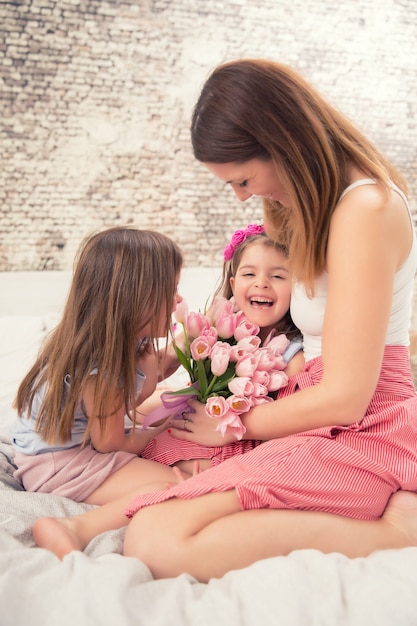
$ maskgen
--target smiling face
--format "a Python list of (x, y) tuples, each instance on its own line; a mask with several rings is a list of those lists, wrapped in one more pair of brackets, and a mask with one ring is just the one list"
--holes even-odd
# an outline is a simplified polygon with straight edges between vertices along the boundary
[(288, 206), (289, 200), (288, 194), (285, 187), (278, 174), (275, 166), (272, 160), (252, 159), (243, 163), (204, 163), (205, 167), (218, 178), (231, 186), (239, 200), (244, 201), (248, 199), (252, 196), (256, 196), (270, 199), (279, 202), (285, 206)]
[(257, 325), (262, 329), (260, 335), (263, 341), (268, 334), (285, 315), (289, 309), (291, 292), (291, 277), (288, 268), (288, 261), (284, 253), (279, 249), (265, 243), (261, 239), (249, 244), (244, 251), (234, 277), (229, 278), (234, 298), (237, 306), (245, 315), (249, 321)]

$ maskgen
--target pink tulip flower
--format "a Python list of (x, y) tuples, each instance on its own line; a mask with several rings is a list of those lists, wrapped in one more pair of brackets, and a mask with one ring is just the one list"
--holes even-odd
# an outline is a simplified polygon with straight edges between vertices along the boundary
[(186, 323), (188, 315), (188, 306), (185, 300), (183, 299), (182, 301), (177, 304), (175, 311), (175, 318), (177, 322), (181, 324), (186, 325)]
[(264, 385), (254, 382), (256, 383), (253, 383), (254, 388), (254, 392), (253, 395), (257, 397), (262, 397), (267, 395), (268, 393), (268, 388)]
[(271, 349), (270, 351), (268, 348), (262, 347), (257, 351), (258, 359), (258, 369), (268, 371), (272, 370), (275, 367), (276, 357)]
[(231, 433), (235, 436), (237, 440), (242, 439), (243, 435), (246, 431), (245, 427), (242, 423), (238, 414), (230, 410), (218, 423), (215, 430), (220, 432), (224, 436), (226, 432)]
[(186, 331), (189, 337), (196, 338), (200, 336), (203, 331), (208, 329), (211, 327), (211, 323), (208, 317), (201, 313), (190, 312), (187, 317), (186, 324)]
[[(196, 395), (205, 405), (206, 413), (212, 418), (217, 420), (216, 429), (223, 434), (232, 433), (237, 439), (241, 439), (246, 430), (239, 416), (253, 407), (274, 400), (268, 394), (276, 391), (287, 384), (288, 378), (283, 371), (287, 365), (281, 354), (289, 344), (289, 340), (283, 335), (273, 336), (273, 330), (262, 346), (258, 326), (249, 322), (242, 311), (238, 311), (234, 300), (217, 296), (207, 315), (201, 313), (189, 312), (185, 300), (178, 304), (175, 314), (176, 320), (184, 326), (185, 331), (182, 335), (184, 346), (178, 346), (183, 350), (190, 379), (190, 385), (196, 383)], [(235, 365), (235, 375), (228, 383), (222, 380), (223, 375), (227, 372), (231, 362)], [(222, 395), (212, 396), (213, 388)], [(238, 230), (235, 237), (239, 238), (241, 234)]]
[(259, 326), (253, 324), (246, 320), (241, 320), (237, 325), (234, 334), (235, 339), (238, 341), (245, 337), (254, 335), (258, 335), (260, 330)]
[(290, 342), (284, 334), (281, 334), (276, 336), (271, 339), (264, 342), (264, 347), (268, 347), (273, 353), (277, 355), (281, 355), (285, 350), (288, 346)]
[(212, 348), (210, 356), (211, 362), (211, 369), (212, 373), (216, 376), (220, 376), (225, 373), (229, 364), (230, 345), (224, 342), (217, 342)]
[(211, 350), (211, 345), (204, 336), (200, 336), (193, 340), (190, 346), (190, 350), (192, 358), (197, 361), (202, 359), (209, 358)]
[(240, 414), (248, 411), (251, 407), (251, 403), (248, 398), (244, 396), (240, 396), (232, 395), (227, 398), (227, 402), (229, 406), (231, 411)]
[(222, 296), (216, 296), (214, 299), (213, 304), (210, 311), (210, 316), (214, 324), (217, 326), (217, 321), (220, 316), (224, 313), (233, 314), (235, 307), (233, 299), (228, 299)]
[(237, 376), (231, 380), (228, 384), (228, 388), (232, 394), (239, 396), (243, 396), (250, 397), (254, 392), (254, 386), (252, 382), (250, 377), (237, 377)]
[(269, 373), (269, 378), (268, 391), (272, 392), (276, 391), (282, 387), (286, 386), (288, 382), (288, 376), (282, 371), (275, 371), (275, 370)]
[(240, 377), (252, 377), (258, 366), (258, 356), (254, 353), (250, 353), (241, 357), (236, 364), (236, 375)]
[(264, 385), (264, 386), (268, 387), (270, 379), (269, 373), (265, 370), (263, 370), (257, 369), (254, 373), (252, 377), (252, 382), (258, 384)]
[(215, 327), (211, 326), (211, 327), (202, 331), (201, 336), (205, 338), (211, 347), (215, 345), (215, 344), (218, 340), (218, 333)]
[(231, 410), (225, 398), (221, 396), (216, 396), (214, 397), (209, 397), (206, 402), (205, 406), (205, 410), (208, 416), (212, 418), (219, 419), (223, 418)]
[(261, 342), (260, 336), (255, 335), (244, 337), (241, 339), (232, 347), (236, 356), (236, 361), (242, 356), (249, 353), (254, 352), (259, 349)]
[(275, 355), (274, 368), (272, 369), (277, 370), (283, 370), (286, 368), (287, 364), (286, 360), (284, 359), (282, 355), (277, 355), (279, 354)]
[(263, 404), (269, 403), (274, 401), (274, 399), (267, 395), (265, 396), (258, 396), (260, 397), (255, 396), (251, 396), (250, 399), (251, 407), (257, 406)]
[(234, 336), (236, 325), (236, 315), (230, 312), (222, 311), (218, 317), (215, 323), (216, 328), (219, 336), (224, 339), (227, 339)]

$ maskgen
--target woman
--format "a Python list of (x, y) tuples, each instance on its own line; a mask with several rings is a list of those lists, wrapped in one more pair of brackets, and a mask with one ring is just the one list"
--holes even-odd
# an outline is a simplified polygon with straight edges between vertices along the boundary
[[(303, 334), (306, 365), (274, 403), (256, 407), (245, 415), (246, 438), (264, 440), (263, 444), (238, 459), (234, 458), (161, 494), (140, 495), (129, 507), (128, 515), (135, 515), (127, 529), (124, 553), (143, 559), (156, 577), (173, 576), (185, 570), (203, 581), (262, 558), (285, 554), (296, 548), (309, 548), (343, 552), (349, 556), (365, 555), (376, 549), (417, 544), (417, 495), (411, 492), (417, 491), (417, 396), (413, 386), (407, 349), (414, 275), (417, 267), (417, 244), (401, 175), (354, 126), (329, 104), (293, 70), (279, 64), (261, 60), (241, 60), (218, 67), (205, 83), (192, 118), (193, 153), (214, 175), (230, 185), (241, 201), (253, 195), (262, 196), (267, 234), (289, 249), (290, 267), (296, 279), (292, 289), (291, 316)], [(202, 408), (194, 402), (188, 431), (178, 431), (177, 437), (215, 445), (219, 443)]]

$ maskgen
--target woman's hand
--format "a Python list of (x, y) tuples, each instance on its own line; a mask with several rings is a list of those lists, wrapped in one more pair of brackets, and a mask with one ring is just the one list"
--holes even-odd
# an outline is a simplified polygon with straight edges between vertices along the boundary
[(171, 435), (175, 438), (183, 440), (191, 441), (200, 445), (211, 447), (222, 446), (237, 440), (233, 434), (226, 434), (224, 436), (216, 430), (219, 420), (209, 417), (205, 410), (205, 405), (198, 401), (194, 400), (189, 403), (190, 412), (183, 412), (183, 419), (175, 419), (171, 421), (170, 428)]

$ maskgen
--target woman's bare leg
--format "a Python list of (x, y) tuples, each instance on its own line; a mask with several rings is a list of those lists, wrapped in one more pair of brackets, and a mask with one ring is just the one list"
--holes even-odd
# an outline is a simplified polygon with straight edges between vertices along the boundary
[(214, 577), (220, 577), (230, 570), (245, 567), (260, 559), (285, 555), (296, 549), (316, 549), (325, 553), (340, 552), (351, 558), (365, 556), (378, 549), (401, 548), (417, 544), (417, 493), (399, 492), (393, 495), (382, 518), (375, 521), (363, 521), (320, 512), (266, 509), (247, 511), (241, 511), (236, 493), (232, 491), (223, 493), (213, 493), (189, 500), (175, 499), (141, 509), (131, 521), (126, 531), (124, 554), (139, 558), (149, 567), (155, 578), (170, 577), (186, 572), (205, 582)]

